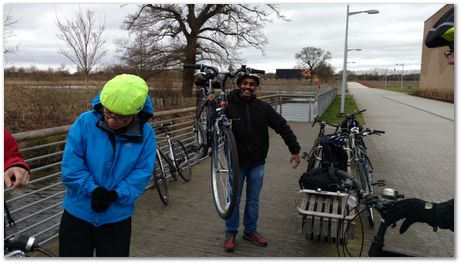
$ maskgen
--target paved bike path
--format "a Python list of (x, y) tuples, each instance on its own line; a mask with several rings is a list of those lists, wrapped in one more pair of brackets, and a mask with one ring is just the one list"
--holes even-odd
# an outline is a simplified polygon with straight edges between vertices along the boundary
[[(260, 199), (260, 214), (258, 231), (264, 234), (268, 242), (268, 247), (259, 247), (247, 241), (242, 239), (242, 213), (240, 218), (240, 233), (236, 239), (237, 244), (235, 253), (228, 253), (223, 250), (224, 236), (224, 222), (216, 213), (212, 200), (210, 178), (210, 159), (205, 160), (193, 167), (193, 177), (191, 182), (185, 183), (180, 179), (170, 184), (171, 203), (166, 207), (161, 204), (156, 191), (151, 190), (144, 193), (138, 202), (133, 222), (133, 230), (131, 246), (131, 256), (164, 257), (315, 257), (322, 256), (333, 257), (337, 256), (336, 248), (334, 244), (321, 241), (307, 241), (304, 234), (296, 233), (297, 221), (297, 215), (293, 201), (294, 195), (299, 189), (298, 180), (302, 172), (306, 170), (306, 162), (302, 162), (296, 170), (292, 169), (289, 162), (290, 155), (280, 136), (270, 131), (270, 148), (265, 169), (265, 177)], [(309, 149), (317, 132), (317, 127), (312, 128), (311, 124), (303, 122), (288, 122), (298, 138), (303, 150)], [(243, 193), (243, 204), (246, 197)], [(244, 207), (239, 208), (243, 212)]]
[[(454, 104), (431, 100), (394, 92), (367, 88), (359, 83), (349, 83), (350, 92), (361, 109), (368, 109), (364, 114), (366, 122), (365, 127), (384, 130), (387, 132), (382, 136), (371, 136), (365, 139), (368, 147), (368, 152), (375, 171), (375, 180), (385, 179), (388, 187), (395, 187), (407, 197), (415, 197), (434, 202), (445, 201), (455, 196), (455, 141)], [(439, 230), (435, 234), (427, 224), (416, 224), (409, 229), (407, 234), (401, 235), (396, 231), (392, 231), (388, 234), (387, 243), (389, 247), (416, 254), (434, 256), (454, 256), (454, 233), (448, 230)]]

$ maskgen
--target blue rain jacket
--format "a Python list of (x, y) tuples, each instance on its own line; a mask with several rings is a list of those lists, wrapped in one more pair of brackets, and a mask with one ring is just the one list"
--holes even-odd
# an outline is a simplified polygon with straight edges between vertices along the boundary
[[(121, 131), (112, 131), (103, 120), (102, 107), (98, 94), (92, 102), (92, 110), (81, 114), (72, 126), (68, 134), (62, 162), (62, 180), (67, 188), (63, 203), (64, 209), (74, 216), (97, 226), (117, 222), (129, 218), (133, 214), (136, 200), (142, 193), (153, 173), (156, 154), (156, 138), (153, 128), (146, 121), (153, 116), (153, 109), (151, 100), (147, 97), (143, 110), (137, 115), (129, 126)], [(100, 213), (94, 212), (91, 208), (91, 193), (99, 186), (110, 190), (114, 189), (117, 193), (119, 198), (111, 204), (107, 210)]]

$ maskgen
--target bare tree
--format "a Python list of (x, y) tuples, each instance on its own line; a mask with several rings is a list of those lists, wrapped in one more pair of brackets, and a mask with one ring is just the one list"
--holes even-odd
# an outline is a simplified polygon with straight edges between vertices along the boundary
[(4, 16), (4, 22), (3, 26), (4, 30), (4, 55), (9, 54), (16, 53), (14, 52), (18, 51), (19, 46), (17, 45), (11, 45), (8, 43), (11, 38), (15, 36), (13, 29), (14, 25), (19, 21), (9, 12)]
[[(237, 49), (250, 46), (254, 47), (262, 52), (267, 42), (266, 38), (262, 31), (263, 27), (270, 22), (270, 15), (275, 13), (278, 18), (285, 19), (274, 5), (238, 4), (164, 4), (158, 5), (146, 4), (140, 6), (134, 14), (128, 16), (124, 24), (126, 29), (132, 33), (141, 32), (142, 40), (147, 48), (149, 59), (148, 65), (152, 68), (180, 68), (182, 63), (193, 64), (203, 61), (217, 64), (222, 67), (242, 60), (238, 56)], [(193, 70), (185, 70), (183, 76), (183, 84), (182, 91), (185, 96), (191, 96), (193, 84)]]
[(57, 18), (56, 23), (60, 31), (57, 35), (58, 38), (65, 42), (66, 48), (59, 48), (58, 52), (62, 54), (78, 67), (76, 69), (84, 75), (86, 88), (88, 88), (88, 77), (90, 72), (94, 67), (106, 53), (103, 47), (106, 41), (101, 37), (105, 29), (105, 23), (101, 24), (97, 27), (94, 17), (94, 12), (88, 9), (87, 9), (84, 14), (80, 8), (76, 13), (74, 18), (68, 20), (64, 23)]
[(334, 75), (334, 70), (332, 66), (328, 63), (326, 61), (325, 63), (321, 63), (316, 69), (316, 76), (322, 81), (328, 81), (333, 79)]
[(297, 59), (298, 63), (298, 67), (303, 68), (307, 68), (310, 70), (311, 76), (310, 83), (311, 85), (313, 79), (316, 74), (318, 67), (319, 67), (326, 63), (327, 60), (331, 58), (331, 53), (320, 48), (312, 47), (304, 47), (300, 52), (295, 54), (295, 59)]

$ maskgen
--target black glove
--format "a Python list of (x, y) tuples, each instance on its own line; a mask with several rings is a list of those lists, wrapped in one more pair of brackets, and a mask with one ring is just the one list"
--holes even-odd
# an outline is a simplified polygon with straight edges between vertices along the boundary
[(117, 200), (118, 196), (115, 190), (108, 191), (108, 190), (102, 187), (97, 187), (92, 193), (91, 206), (92, 210), (96, 212), (102, 212), (106, 211), (113, 201)]
[(420, 222), (429, 224), (430, 226), (435, 227), (435, 212), (437, 204), (433, 204), (431, 208), (429, 203), (425, 208), (427, 202), (420, 199), (414, 198), (409, 199), (405, 199), (397, 202), (385, 213), (384, 217), (386, 225), (391, 225), (395, 223), (399, 220), (405, 218), (399, 230), (400, 234), (402, 234), (408, 229), (410, 225), (416, 222)]

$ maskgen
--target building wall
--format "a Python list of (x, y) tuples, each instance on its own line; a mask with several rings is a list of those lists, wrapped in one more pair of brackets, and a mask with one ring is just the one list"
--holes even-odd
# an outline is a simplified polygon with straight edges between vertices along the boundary
[[(454, 66), (448, 64), (444, 54), (448, 47), (432, 48), (427, 48), (423, 41), (422, 54), (422, 60), (420, 80), (420, 85), (417, 93), (420, 96), (454, 102)], [(437, 21), (437, 20), (453, 6), (451, 3), (443, 7), (435, 14), (425, 21), (424, 26), (424, 41), (429, 30)]]

